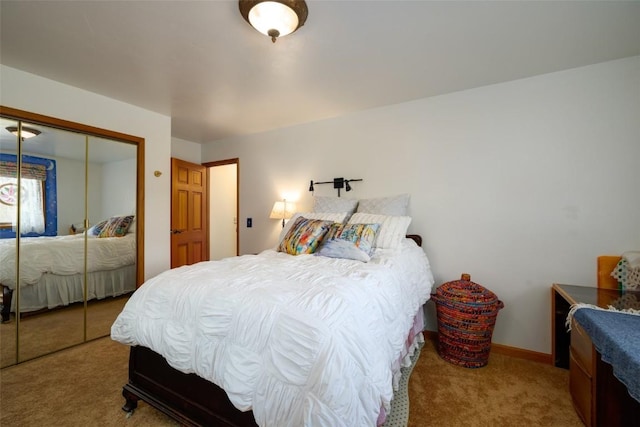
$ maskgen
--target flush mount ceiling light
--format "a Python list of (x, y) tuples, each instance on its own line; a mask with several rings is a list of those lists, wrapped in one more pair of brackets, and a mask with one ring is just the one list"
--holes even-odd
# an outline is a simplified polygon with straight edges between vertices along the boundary
[[(28, 139), (37, 136), (42, 132), (36, 129), (23, 126), (21, 128), (21, 138), (24, 139)], [(19, 135), (19, 131), (18, 127), (14, 126), (10, 126), (5, 129), (14, 135), (18, 136)]]
[(305, 24), (308, 13), (308, 9), (304, 0), (239, 0), (239, 8), (242, 15), (245, 20), (258, 31), (270, 37), (275, 44), (277, 37), (282, 37), (292, 33)]

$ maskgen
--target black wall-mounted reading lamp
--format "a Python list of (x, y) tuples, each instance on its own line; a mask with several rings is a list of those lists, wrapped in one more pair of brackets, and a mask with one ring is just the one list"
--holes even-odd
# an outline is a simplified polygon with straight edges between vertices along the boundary
[(352, 182), (363, 181), (363, 179), (354, 179), (334, 178), (333, 181), (318, 182), (310, 181), (309, 191), (314, 192), (314, 185), (325, 184), (333, 184), (333, 188), (338, 190), (338, 197), (340, 197), (340, 191), (343, 187), (347, 192), (353, 190), (349, 183)]

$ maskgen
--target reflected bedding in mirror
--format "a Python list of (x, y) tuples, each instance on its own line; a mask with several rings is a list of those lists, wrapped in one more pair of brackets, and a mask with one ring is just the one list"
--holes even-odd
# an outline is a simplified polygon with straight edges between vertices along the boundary
[[(25, 238), (21, 239), (20, 265), (21, 291), (21, 312), (28, 312), (83, 301), (83, 282), (85, 262), (85, 235), (74, 235), (51, 237)], [(128, 234), (123, 237), (101, 238), (87, 234), (87, 277), (88, 299), (112, 297), (135, 291), (135, 281), (136, 243), (135, 234)], [(14, 240), (0, 240), (0, 284), (11, 290), (15, 289), (16, 246)], [(11, 300), (11, 311), (15, 313), (15, 299)], [(5, 317), (6, 307), (2, 313)]]

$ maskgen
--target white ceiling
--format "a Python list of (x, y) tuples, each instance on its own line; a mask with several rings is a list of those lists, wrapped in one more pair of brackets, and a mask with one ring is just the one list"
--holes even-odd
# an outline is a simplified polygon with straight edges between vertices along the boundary
[(240, 15), (237, 1), (1, 1), (0, 6), (0, 63), (171, 116), (173, 137), (198, 142), (205, 142), (339, 116), (347, 113), (630, 56), (640, 55), (640, 1), (398, 1), (308, 1), (309, 16), (304, 28), (273, 43), (248, 25)]

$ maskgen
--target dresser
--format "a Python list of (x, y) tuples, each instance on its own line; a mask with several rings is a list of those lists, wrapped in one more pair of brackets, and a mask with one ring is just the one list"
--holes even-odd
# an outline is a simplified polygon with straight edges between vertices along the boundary
[(576, 411), (587, 427), (594, 426), (595, 414), (595, 408), (596, 382), (594, 378), (596, 371), (596, 361), (598, 357), (590, 339), (586, 332), (577, 322), (573, 321), (570, 339), (570, 394)]
[[(629, 342), (640, 343), (640, 316), (633, 316), (607, 311), (588, 309), (578, 310), (574, 316), (570, 334), (567, 330), (565, 323), (571, 305), (578, 303), (585, 303), (605, 308), (611, 305), (619, 309), (630, 306), (637, 307), (640, 300), (640, 293), (571, 285), (554, 284), (552, 288), (552, 352), (555, 366), (569, 368), (570, 372), (570, 392), (574, 408), (586, 426), (611, 426), (640, 427), (640, 402), (629, 395), (627, 386), (614, 376), (612, 365), (602, 360), (602, 355), (592, 343), (596, 342), (600, 348), (606, 348), (606, 354), (611, 357), (611, 348), (626, 347)], [(627, 371), (627, 380), (631, 371), (631, 377), (637, 377), (636, 373), (640, 371), (640, 364), (636, 367)], [(630, 351), (640, 354), (637, 347)], [(616, 364), (615, 359), (610, 362)]]
[[(639, 392), (637, 387), (629, 388), (615, 376), (612, 364), (616, 366), (616, 374), (629, 384), (639, 377), (640, 360), (620, 362), (616, 355), (628, 353), (640, 354), (640, 317), (608, 311), (589, 309), (578, 310), (572, 320), (571, 333), (567, 332), (565, 322), (571, 305), (578, 303), (585, 303), (605, 308), (611, 305), (619, 309), (638, 306), (640, 302), (640, 293), (629, 292), (623, 293), (617, 290), (579, 286), (554, 284), (552, 288), (553, 328), (553, 340), (552, 351), (555, 365), (570, 369), (570, 392), (574, 408), (586, 426), (611, 426), (640, 427), (640, 402), (629, 395), (629, 390), (634, 390), (637, 396)], [(604, 349), (608, 362), (605, 362), (598, 348)]]
[(570, 309), (573, 304), (584, 303), (606, 308), (617, 301), (625, 295), (621, 292), (614, 289), (606, 289), (589, 286), (585, 286), (561, 284), (553, 284), (551, 290), (551, 299), (552, 315), (551, 319), (552, 329), (552, 358), (554, 366), (569, 369), (569, 356), (570, 334), (565, 324)]

